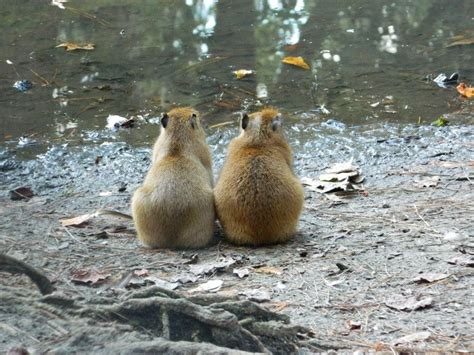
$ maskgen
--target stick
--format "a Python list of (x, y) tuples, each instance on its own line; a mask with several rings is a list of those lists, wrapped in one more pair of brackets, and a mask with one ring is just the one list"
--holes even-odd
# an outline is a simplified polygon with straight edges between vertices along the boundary
[(52, 293), (54, 290), (54, 288), (49, 280), (46, 276), (29, 265), (19, 260), (9, 256), (5, 254), (0, 254), (0, 271), (4, 271), (16, 274), (24, 274), (28, 276), (36, 285), (40, 289), (41, 294), (46, 295)]

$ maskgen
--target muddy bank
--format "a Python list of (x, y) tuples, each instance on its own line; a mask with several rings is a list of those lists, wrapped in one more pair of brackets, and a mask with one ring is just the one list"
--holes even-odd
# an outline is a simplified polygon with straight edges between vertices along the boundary
[[(474, 307), (472, 296), (474, 269), (458, 259), (473, 260), (474, 246), (472, 174), (473, 170), (473, 127), (468, 125), (447, 127), (382, 125), (348, 127), (335, 123), (312, 123), (308, 121), (288, 127), (288, 135), (295, 152), (295, 168), (300, 176), (315, 179), (331, 164), (353, 158), (366, 178), (362, 190), (343, 197), (343, 201), (335, 201), (307, 188), (305, 206), (298, 235), (288, 244), (262, 248), (235, 247), (216, 237), (216, 243), (205, 250), (179, 251), (152, 251), (141, 248), (135, 239), (132, 222), (111, 216), (92, 218), (83, 228), (64, 227), (58, 222), (61, 218), (77, 216), (106, 208), (128, 213), (131, 194), (141, 181), (149, 163), (149, 149), (120, 143), (104, 143), (73, 147), (52, 145), (45, 153), (32, 160), (17, 159), (22, 154), (11, 149), (2, 152), (1, 236), (0, 247), (2, 251), (43, 270), (58, 290), (72, 298), (90, 300), (98, 297), (114, 302), (135, 289), (142, 290), (154, 284), (172, 289), (180, 295), (207, 294), (206, 288), (196, 289), (210, 281), (219, 281), (210, 295), (258, 301), (262, 307), (290, 317), (292, 323), (307, 327), (317, 339), (339, 349), (386, 349), (403, 346), (421, 350), (473, 350)], [(72, 340), (76, 334), (73, 327), (57, 331), (41, 330), (28, 321), (27, 300), (16, 307), (3, 308), (0, 320), (10, 331), (0, 334), (0, 349), (6, 350), (13, 346), (41, 349), (44, 342), (68, 341), (73, 350), (80, 351)], [(2, 297), (40, 297), (27, 277), (1, 273)], [(214, 131), (209, 138), (213, 153), (216, 174), (221, 166), (226, 144), (236, 131), (226, 128)], [(111, 341), (117, 337), (136, 337), (137, 341), (150, 341), (140, 326), (128, 320), (105, 337)], [(92, 285), (73, 282), (78, 270), (94, 270), (104, 277)], [(10, 201), (8, 191), (19, 186), (30, 186), (36, 196), (28, 200)], [(104, 333), (80, 328), (91, 339)], [(413, 279), (428, 273), (437, 274), (426, 281)], [(420, 332), (418, 340), (406, 340), (401, 337)], [(133, 272), (144, 269), (148, 272), (147, 280)], [(233, 272), (240, 269), (242, 278)], [(67, 317), (59, 312), (56, 317)]]

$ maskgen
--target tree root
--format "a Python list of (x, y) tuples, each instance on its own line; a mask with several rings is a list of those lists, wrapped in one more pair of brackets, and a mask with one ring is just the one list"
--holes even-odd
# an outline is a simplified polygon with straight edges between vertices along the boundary
[[(31, 291), (0, 286), (0, 302), (5, 313), (0, 319), (11, 320), (10, 335), (4, 339), (0, 336), (0, 343), (9, 344), (15, 347), (19, 344), (33, 346), (35, 352), (68, 353), (92, 352), (102, 354), (156, 353), (187, 354), (207, 353), (211, 354), (276, 353), (296, 353), (300, 350), (319, 351), (308, 342), (313, 337), (308, 329), (289, 324), (288, 317), (271, 312), (250, 301), (222, 300), (205, 306), (198, 304), (179, 294), (156, 286), (134, 292), (130, 292), (119, 299), (111, 299), (109, 303), (97, 302), (96, 298), (75, 298), (56, 292), (38, 299)], [(40, 343), (31, 342), (28, 338), (22, 337), (12, 338), (13, 328), (21, 321), (25, 330), (31, 338), (42, 338)], [(43, 323), (56, 331), (43, 333), (42, 327), (34, 326)]]
[(48, 278), (40, 272), (24, 262), (12, 257), (5, 254), (0, 254), (0, 271), (10, 272), (16, 274), (24, 274), (28, 276), (36, 285), (42, 294), (45, 295), (52, 293), (55, 290)]

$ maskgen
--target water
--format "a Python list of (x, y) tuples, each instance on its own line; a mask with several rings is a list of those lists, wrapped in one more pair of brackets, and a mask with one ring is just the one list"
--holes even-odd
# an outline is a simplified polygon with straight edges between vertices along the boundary
[[(429, 123), (441, 115), (459, 110), (465, 105), (453, 88), (443, 89), (424, 79), (427, 75), (459, 73), (462, 81), (469, 83), (474, 77), (472, 66), (474, 45), (447, 47), (455, 35), (473, 39), (474, 1), (422, 0), (402, 1), (366, 0), (357, 2), (321, 0), (222, 0), (150, 1), (74, 0), (64, 3), (65, 9), (53, 6), (49, 0), (18, 2), (1, 0), (0, 27), (2, 35), (0, 73), (2, 120), (0, 139), (0, 149), (22, 150), (33, 156), (51, 145), (78, 145), (111, 140), (146, 146), (157, 136), (159, 126), (143, 121), (135, 128), (114, 133), (106, 129), (106, 118), (110, 113), (128, 117), (140, 115), (150, 119), (176, 105), (193, 105), (202, 112), (208, 125), (235, 119), (237, 111), (258, 109), (263, 105), (274, 105), (282, 111), (290, 124), (320, 122), (334, 128), (380, 122), (392, 124)], [(95, 50), (69, 52), (55, 46), (66, 41), (95, 44)], [(281, 63), (282, 58), (289, 55), (303, 57), (310, 66), (309, 71)], [(33, 82), (33, 88), (23, 94), (11, 86), (21, 78)], [(257, 74), (237, 81), (231, 72), (238, 69), (254, 70)]]

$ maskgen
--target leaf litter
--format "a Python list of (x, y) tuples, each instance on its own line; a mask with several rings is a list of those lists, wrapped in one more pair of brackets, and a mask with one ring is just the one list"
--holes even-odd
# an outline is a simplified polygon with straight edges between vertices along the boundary
[(413, 296), (395, 295), (385, 301), (385, 305), (390, 308), (401, 311), (413, 311), (422, 309), (430, 307), (433, 305), (433, 298), (429, 297), (417, 296), (419, 297)]
[(327, 169), (325, 173), (321, 174), (318, 181), (305, 177), (301, 179), (302, 183), (311, 190), (323, 193), (327, 193), (339, 191), (347, 192), (354, 191), (359, 191), (364, 189), (361, 184), (365, 179), (361, 173), (359, 167), (353, 164), (352, 159), (348, 162), (338, 163)]
[(467, 98), (474, 98), (474, 87), (469, 87), (464, 83), (460, 83), (456, 88), (459, 93), (463, 96)]
[(240, 80), (248, 76), (255, 74), (255, 71), (251, 70), (242, 69), (234, 71), (233, 72), (234, 76), (235, 74), (236, 79)]
[(110, 210), (101, 209), (93, 213), (86, 214), (71, 218), (60, 219), (59, 221), (63, 227), (74, 227), (81, 228), (88, 224), (90, 220), (96, 217), (104, 215), (109, 215), (130, 220), (133, 218), (131, 216), (121, 212)]
[(296, 57), (292, 56), (288, 56), (288, 57), (283, 58), (282, 62), (286, 64), (292, 65), (309, 71), (310, 67), (301, 56)]
[(97, 285), (102, 283), (111, 276), (110, 274), (101, 272), (94, 269), (76, 269), (71, 272), (71, 281), (78, 283), (84, 284)]
[(203, 275), (212, 274), (218, 271), (223, 271), (235, 264), (237, 260), (231, 257), (225, 257), (214, 263), (210, 263), (198, 264), (190, 265), (189, 269), (192, 274), (200, 276)]
[(56, 46), (56, 48), (65, 48), (66, 51), (86, 50), (94, 50), (95, 48), (95, 44), (91, 43), (83, 43), (81, 44), (73, 42), (65, 42)]

